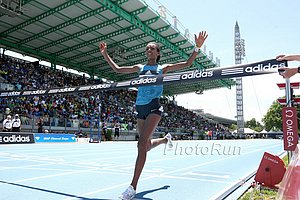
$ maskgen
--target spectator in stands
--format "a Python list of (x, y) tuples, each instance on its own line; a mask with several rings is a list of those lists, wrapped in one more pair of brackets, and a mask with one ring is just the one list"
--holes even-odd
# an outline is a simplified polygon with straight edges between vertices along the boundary
[(7, 115), (7, 117), (3, 122), (3, 132), (11, 132), (12, 130), (12, 122), (11, 115)]
[[(130, 185), (119, 198), (129, 200), (134, 198), (136, 192), (137, 184), (146, 160), (147, 151), (161, 144), (169, 142), (170, 144), (171, 137), (170, 133), (163, 138), (152, 140), (150, 140), (160, 120), (163, 109), (159, 102), (159, 98), (162, 96), (163, 88), (162, 84), (157, 86), (149, 86), (139, 87), (136, 100), (137, 124), (140, 137), (138, 143), (138, 154), (135, 166), (134, 176)], [(101, 54), (103, 55), (105, 59), (115, 72), (122, 73), (139, 73), (140, 76), (147, 75), (155, 75), (168, 73), (168, 71), (179, 70), (192, 65), (198, 54), (199, 49), (203, 44), (207, 37), (206, 32), (200, 32), (198, 36), (195, 35), (195, 41), (196, 45), (195, 49), (187, 61), (174, 64), (169, 64), (159, 65), (158, 63), (160, 59), (160, 49), (158, 44), (154, 42), (148, 43), (146, 47), (147, 65), (139, 64), (132, 66), (125, 66), (121, 67), (117, 65), (107, 53), (107, 44), (104, 42), (100, 42), (99, 46)]]
[[(282, 68), (280, 69), (285, 71), (280, 72), (280, 76), (281, 75), (285, 78), (289, 78), (296, 74), (296, 73), (300, 73), (300, 67), (292, 67), (288, 68)], [(300, 61), (300, 55), (279, 55), (275, 58), (279, 61), (284, 61), (282, 60), (291, 61)]]
[(213, 136), (213, 131), (209, 130), (207, 133), (208, 140), (212, 140)]
[(104, 135), (105, 142), (106, 141), (108, 141), (110, 139), (108, 133), (107, 128), (107, 124), (108, 123), (104, 122), (102, 124), (102, 135)]
[(10, 115), (11, 111), (10, 108), (6, 108), (5, 110), (5, 114), (8, 115)]
[(117, 139), (119, 138), (120, 132), (120, 125), (118, 121), (115, 123), (114, 129), (115, 133), (114, 134), (114, 138)]
[(75, 134), (76, 137), (79, 138), (83, 138), (83, 132), (80, 128), (80, 131), (76, 133)]
[(20, 132), (21, 128), (21, 122), (20, 118), (18, 114), (15, 114), (14, 119), (12, 121), (12, 131), (15, 132)]
[(43, 125), (44, 123), (42, 118), (39, 118), (37, 123), (38, 129), (38, 133), (43, 133), (44, 132), (43, 129)]

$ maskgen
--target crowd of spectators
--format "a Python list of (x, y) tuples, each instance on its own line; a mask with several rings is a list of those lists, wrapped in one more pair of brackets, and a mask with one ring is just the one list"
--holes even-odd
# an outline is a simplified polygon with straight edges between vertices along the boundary
[[(34, 118), (38, 119), (42, 117), (45, 125), (57, 126), (62, 125), (66, 120), (69, 127), (73, 123), (80, 123), (80, 127), (90, 128), (90, 118), (99, 118), (104, 122), (118, 122), (128, 124), (129, 128), (136, 124), (135, 105), (136, 90), (120, 90), (116, 91), (101, 91), (94, 93), (87, 92), (62, 95), (42, 96), (36, 96), (16, 98), (0, 98), (0, 113), (5, 113), (5, 109), (9, 108), (13, 114), (19, 114), (23, 120), (22, 124), (26, 124), (30, 123), (25, 120)], [(14, 90), (25, 90), (44, 89), (85, 85), (99, 84), (102, 80), (95, 80), (79, 75), (60, 70), (54, 69), (40, 65), (36, 62), (33, 63), (15, 58), (6, 56), (1, 58), (0, 63), (1, 68), (0, 73), (1, 77), (8, 83), (14, 86)], [(165, 113), (160, 122), (159, 126), (170, 131), (176, 131), (176, 129), (184, 129), (190, 131), (197, 130), (201, 130), (205, 131), (209, 130), (216, 131), (224, 128), (213, 122), (213, 123), (201, 116), (180, 106), (177, 106), (175, 102), (171, 100), (165, 102), (164, 107)]]

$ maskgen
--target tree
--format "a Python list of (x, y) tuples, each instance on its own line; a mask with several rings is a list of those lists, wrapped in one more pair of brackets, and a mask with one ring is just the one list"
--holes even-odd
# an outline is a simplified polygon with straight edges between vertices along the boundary
[[(269, 130), (278, 131), (282, 131), (282, 110), (283, 106), (281, 105), (276, 101), (275, 100), (267, 112), (262, 121), (263, 121), (265, 128), (266, 131), (271, 131)], [(297, 110), (298, 126), (298, 131), (300, 127), (300, 119), (299, 121), (300, 115), (300, 110), (299, 106), (297, 106)]]
[(235, 124), (231, 124), (229, 128), (230, 131), (233, 131), (237, 130), (237, 125)]
[(274, 101), (270, 108), (268, 110), (262, 121), (264, 122), (264, 124), (266, 131), (274, 130), (275, 131), (282, 131), (282, 107), (284, 106), (280, 105), (277, 101)]
[(261, 132), (263, 129), (264, 128), (263, 125), (261, 125), (257, 120), (256, 122), (255, 118), (250, 119), (252, 120), (246, 121), (246, 122), (245, 124), (247, 128), (249, 128), (257, 132)]

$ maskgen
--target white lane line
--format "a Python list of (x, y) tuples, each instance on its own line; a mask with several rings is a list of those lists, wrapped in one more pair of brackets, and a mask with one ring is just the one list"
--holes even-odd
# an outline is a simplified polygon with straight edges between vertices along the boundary
[(57, 174), (42, 176), (35, 177), (31, 178), (24, 179), (13, 181), (8, 181), (10, 182), (17, 183), (36, 180), (42, 179), (55, 177), (68, 175), (73, 174), (86, 172), (93, 171), (91, 170), (79, 170), (77, 171), (69, 172), (65, 173), (67, 172)]
[(65, 169), (54, 168), (50, 168), (42, 167), (44, 168), (32, 167), (23, 167), (22, 169), (34, 170), (45, 171), (54, 171), (69, 172), (75, 172), (79, 170)]
[(108, 172), (94, 171), (94, 169), (90, 170), (80, 170), (68, 172), (61, 173), (57, 174), (41, 176), (35, 177), (24, 179), (12, 181), (10, 180), (5, 180), (8, 182), (19, 183), (23, 182), (36, 180), (50, 178), (54, 177), (70, 175), (72, 174), (83, 173), (90, 172), (97, 173), (114, 174), (125, 174), (124, 172), (122, 173), (112, 172)]
[(30, 167), (43, 166), (49, 165), (49, 163), (45, 163), (41, 164), (29, 165), (25, 165), (14, 167), (0, 167), (0, 170), (4, 170), (17, 169), (23, 169), (27, 167)]
[[(110, 190), (121, 187), (126, 186), (130, 185), (129, 184), (128, 182), (124, 183), (123, 183), (116, 185), (104, 188), (90, 192), (83, 194), (79, 194), (75, 196), (77, 196), (84, 197), (98, 193)], [(141, 178), (140, 181), (142, 181), (150, 179), (157, 177), (157, 175), (153, 175), (155, 176), (145, 177), (147, 178)], [(62, 200), (66, 200), (77, 199), (79, 198), (73, 197), (69, 197), (65, 199)]]
[(159, 177), (164, 178), (177, 179), (184, 180), (188, 180), (199, 181), (210, 182), (226, 184), (231, 184), (234, 182), (226, 181), (217, 180), (207, 179), (195, 178), (191, 177), (187, 177), (173, 176), (167, 175), (163, 175)]
[(227, 179), (231, 177), (227, 174), (228, 175), (222, 175), (210, 174), (200, 173), (192, 172), (188, 172), (181, 175), (187, 175), (198, 176), (207, 177), (220, 178)]

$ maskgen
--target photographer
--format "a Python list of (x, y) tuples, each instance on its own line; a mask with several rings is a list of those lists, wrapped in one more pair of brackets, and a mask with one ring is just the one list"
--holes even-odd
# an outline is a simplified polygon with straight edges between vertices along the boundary
[(18, 114), (17, 113), (12, 121), (12, 132), (20, 132), (21, 126), (21, 122), (20, 118)]
[(7, 115), (7, 117), (3, 122), (3, 132), (11, 132), (12, 128), (12, 124), (11, 115)]

